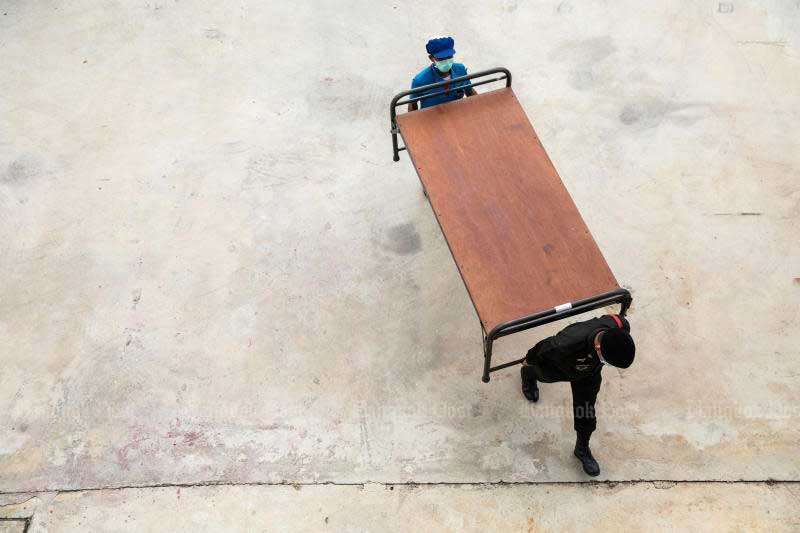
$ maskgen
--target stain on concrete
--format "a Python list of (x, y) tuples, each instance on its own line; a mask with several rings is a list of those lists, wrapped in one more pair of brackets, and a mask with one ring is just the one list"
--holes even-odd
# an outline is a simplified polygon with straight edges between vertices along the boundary
[[(316, 88), (311, 96), (314, 106), (321, 110), (335, 112), (337, 116), (343, 117), (352, 122), (364, 120), (372, 120), (375, 106), (381, 105), (387, 88), (374, 79), (360, 74), (356, 75), (331, 77), (327, 76), (318, 79)], [(355, 46), (366, 49), (368, 44), (359, 42)], [(353, 98), (352, 94), (358, 94), (360, 98)]]
[(417, 253), (421, 250), (421, 239), (413, 223), (403, 223), (389, 228), (386, 233), (386, 239), (384, 245), (385, 248), (399, 255), (409, 255)]
[[(175, 430), (172, 430), (166, 434), (168, 438), (176, 439), (180, 439), (180, 443), (187, 446), (193, 446), (200, 440), (205, 438), (202, 431), (185, 431), (183, 432)], [(174, 446), (177, 442), (173, 444)]]
[(5, 183), (15, 185), (23, 183), (31, 180), (38, 176), (41, 172), (41, 167), (35, 158), (28, 156), (21, 156), (8, 164), (6, 169), (0, 176), (0, 183)]
[(718, 12), (724, 14), (728, 14), (733, 13), (734, 9), (734, 4), (731, 2), (720, 2), (718, 5)]
[(591, 69), (573, 70), (569, 76), (568, 82), (570, 86), (578, 90), (586, 90), (594, 86), (596, 83), (595, 75)]
[(574, 8), (571, 2), (565, 1), (560, 3), (559, 3), (556, 9), (556, 12), (560, 14), (568, 14), (572, 12)]
[(420, 349), (416, 355), (417, 363), (420, 371), (430, 372), (438, 369), (447, 364), (448, 359), (448, 355), (450, 351), (446, 338), (441, 335), (435, 335), (426, 348)]
[(142, 293), (141, 289), (135, 289), (132, 293), (132, 309), (134, 309), (135, 310), (141, 298)]
[(218, 29), (214, 28), (209, 28), (204, 31), (205, 38), (212, 40), (222, 41), (224, 38), (224, 33)]
[(518, 5), (517, 0), (505, 0), (502, 6), (502, 10), (507, 13), (512, 13), (516, 11), (518, 7)]
[(591, 64), (599, 62), (607, 58), (615, 52), (616, 48), (610, 35), (605, 35), (582, 40), (570, 41), (554, 49), (548, 56), (551, 61), (571, 61), (580, 62), (586, 64)]
[(127, 441), (124, 445), (115, 449), (116, 463), (121, 470), (129, 470), (131, 465), (132, 456), (139, 456), (142, 444), (151, 438), (145, 432), (143, 428), (139, 426), (133, 426), (129, 434)]
[(241, 140), (236, 140), (238, 141), (234, 141), (223, 143), (222, 147), (224, 152), (232, 155), (244, 153), (252, 149), (253, 145)]
[(666, 120), (684, 126), (693, 124), (702, 118), (699, 114), (692, 115), (680, 112), (693, 108), (701, 107), (703, 104), (671, 102), (652, 98), (626, 104), (619, 113), (619, 121), (628, 126), (638, 126), (648, 128), (657, 126)]
[(601, 64), (605, 60), (615, 52), (616, 48), (610, 36), (602, 36), (583, 40), (568, 42), (552, 51), (549, 55), (549, 59), (554, 62), (573, 64), (567, 80), (570, 86), (578, 90), (586, 90), (600, 84), (601, 78), (596, 71)]

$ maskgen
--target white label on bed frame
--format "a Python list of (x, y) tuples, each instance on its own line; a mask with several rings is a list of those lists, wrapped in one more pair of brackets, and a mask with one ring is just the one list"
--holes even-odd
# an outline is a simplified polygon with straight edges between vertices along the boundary
[(559, 305), (554, 308), (556, 312), (559, 312), (571, 309), (572, 307), (572, 303), (567, 303)]

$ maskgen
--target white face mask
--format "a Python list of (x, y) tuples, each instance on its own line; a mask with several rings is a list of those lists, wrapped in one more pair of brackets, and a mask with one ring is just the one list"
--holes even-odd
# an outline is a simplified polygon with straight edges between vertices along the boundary
[(443, 59), (445, 60), (435, 61), (434, 63), (438, 71), (442, 73), (446, 73), (450, 71), (454, 62), (453, 58)]

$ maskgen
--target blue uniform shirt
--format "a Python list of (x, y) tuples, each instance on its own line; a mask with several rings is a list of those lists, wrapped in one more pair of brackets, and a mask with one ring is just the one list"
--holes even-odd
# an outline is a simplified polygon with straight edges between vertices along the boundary
[[(449, 89), (447, 93), (429, 98), (419, 101), (420, 107), (424, 108), (459, 99), (463, 97), (465, 93), (463, 88), (471, 86), (471, 82), (468, 80), (445, 86), (412, 94), (411, 98)], [(445, 81), (432, 63), (431, 65), (417, 74), (412, 81), (411, 89), (433, 83)], [(467, 75), (467, 69), (463, 64), (457, 63), (453, 63), (450, 74), (451, 78), (463, 76)], [(455, 90), (451, 90), (457, 87), (461, 89)]]

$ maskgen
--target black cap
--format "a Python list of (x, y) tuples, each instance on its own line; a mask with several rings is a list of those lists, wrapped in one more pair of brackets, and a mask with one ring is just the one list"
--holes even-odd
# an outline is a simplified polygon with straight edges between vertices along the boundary
[(601, 338), (600, 342), (603, 359), (610, 365), (621, 368), (627, 368), (632, 364), (635, 354), (635, 345), (633, 339), (627, 331), (620, 329), (610, 329), (605, 331)]

